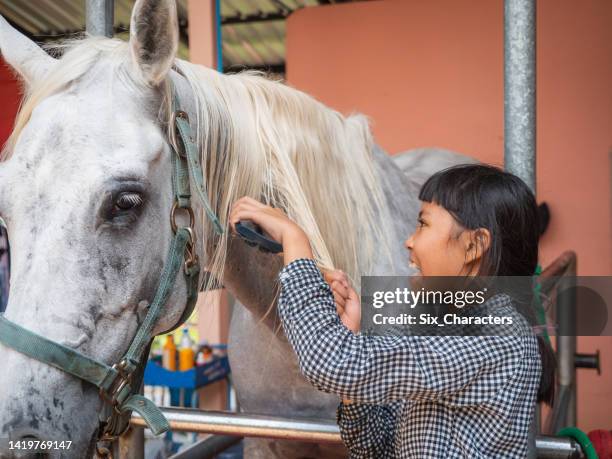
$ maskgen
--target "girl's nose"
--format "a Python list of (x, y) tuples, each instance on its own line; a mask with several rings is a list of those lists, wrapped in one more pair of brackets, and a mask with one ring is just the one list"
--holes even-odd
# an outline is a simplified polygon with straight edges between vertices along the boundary
[(405, 242), (404, 244), (406, 248), (406, 249), (411, 250), (413, 249), (414, 240), (414, 234), (412, 234)]

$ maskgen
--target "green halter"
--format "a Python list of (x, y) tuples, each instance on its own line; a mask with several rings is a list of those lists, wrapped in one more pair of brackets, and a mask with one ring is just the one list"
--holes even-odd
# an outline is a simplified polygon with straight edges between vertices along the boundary
[[(188, 116), (185, 112), (177, 109), (178, 98), (173, 89), (172, 102), (172, 123), (182, 145), (172, 145), (172, 160), (173, 172), (172, 183), (175, 200), (171, 213), (171, 224), (174, 235), (155, 295), (142, 324), (120, 362), (110, 366), (30, 331), (6, 319), (0, 313), (0, 343), (29, 357), (53, 366), (98, 387), (101, 396), (109, 405), (112, 411), (99, 430), (101, 440), (112, 440), (119, 436), (127, 429), (132, 410), (138, 412), (155, 435), (169, 430), (169, 424), (155, 404), (138, 393), (141, 385), (150, 346), (154, 336), (153, 331), (174, 286), (178, 272), (182, 266), (187, 286), (187, 303), (181, 318), (168, 332), (178, 327), (191, 315), (197, 299), (200, 268), (195, 246), (194, 215), (191, 205), (191, 184), (207, 215), (211, 220), (217, 233), (222, 235), (223, 229), (218, 218), (212, 210), (204, 186), (197, 146), (191, 132)], [(189, 226), (178, 227), (174, 216), (179, 209), (186, 210), (190, 219)]]

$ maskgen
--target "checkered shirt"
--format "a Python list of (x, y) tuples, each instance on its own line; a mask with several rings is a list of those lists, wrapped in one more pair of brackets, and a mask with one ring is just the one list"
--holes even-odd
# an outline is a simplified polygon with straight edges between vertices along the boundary
[[(506, 336), (382, 336), (356, 335), (344, 326), (337, 315), (332, 292), (313, 260), (298, 259), (285, 266), (280, 273), (281, 292), (278, 309), (286, 335), (297, 355), (301, 372), (319, 390), (351, 399), (353, 404), (339, 404), (337, 418), (343, 440), (353, 458), (526, 458), (529, 431), (533, 416), (541, 371), (541, 364), (536, 337), (529, 333)], [(508, 296), (494, 296), (487, 301), (512, 302)]]

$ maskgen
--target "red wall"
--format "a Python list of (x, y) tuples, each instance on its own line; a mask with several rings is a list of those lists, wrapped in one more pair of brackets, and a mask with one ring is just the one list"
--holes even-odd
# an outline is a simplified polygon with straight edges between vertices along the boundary
[(19, 85), (11, 70), (6, 65), (0, 56), (0, 145), (4, 144), (12, 130), (14, 120), (20, 100), (20, 92)]
[[(358, 111), (370, 116), (377, 141), (391, 154), (415, 147), (438, 146), (468, 154), (486, 162), (503, 164), (503, 0), (382, 0), (302, 9), (290, 16), (287, 23), (287, 75), (289, 83), (344, 113)], [(541, 244), (540, 258), (544, 267), (567, 248), (578, 252), (578, 270), (581, 275), (612, 275), (611, 215), (610, 210), (612, 125), (612, 0), (538, 0), (537, 84), (538, 128), (537, 186), (538, 200), (549, 202), (552, 215), (551, 225)], [(602, 351), (602, 376), (587, 370), (579, 370), (579, 424), (587, 430), (597, 427), (612, 428), (612, 337), (580, 337), (579, 352)]]

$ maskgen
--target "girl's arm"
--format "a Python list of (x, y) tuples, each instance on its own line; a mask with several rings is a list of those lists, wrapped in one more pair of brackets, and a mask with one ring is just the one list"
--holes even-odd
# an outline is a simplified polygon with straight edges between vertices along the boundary
[(457, 403), (463, 406), (483, 403), (491, 398), (512, 376), (522, 357), (524, 346), (519, 336), (400, 336), (388, 337), (355, 335), (342, 324), (336, 310), (332, 293), (312, 258), (309, 242), (304, 232), (279, 209), (269, 207), (251, 198), (245, 197), (236, 202), (229, 217), (231, 225), (242, 219), (252, 220), (283, 245), (285, 266), (279, 275), (282, 289), (278, 304), (278, 309), (286, 336), (296, 352), (301, 372), (316, 388), (362, 403), (387, 403), (398, 399), (439, 400), (461, 392), (463, 396)]
[[(393, 456), (397, 423), (401, 422), (401, 416), (406, 400), (399, 400), (385, 404), (360, 404), (344, 399), (337, 409), (336, 417), (344, 444), (346, 445), (352, 458), (385, 458)], [(361, 306), (359, 297), (350, 284), (346, 274), (339, 270), (323, 271), (324, 279), (331, 288), (337, 312), (343, 324), (355, 334), (359, 333), (361, 318)]]
[(340, 404), (337, 410), (336, 416), (342, 439), (349, 451), (351, 458), (391, 458), (395, 439), (396, 426), (400, 419), (405, 400), (399, 400), (386, 404), (381, 405), (363, 404)]
[(297, 259), (285, 266), (279, 276), (282, 287), (278, 307), (285, 333), (297, 355), (301, 371), (316, 388), (362, 403), (386, 403), (403, 398), (419, 400), (440, 400), (460, 392), (464, 395), (459, 403), (463, 405), (480, 404), (490, 399), (509, 379), (520, 362), (523, 347), (518, 336), (396, 336), (390, 337), (355, 335), (342, 324), (337, 314), (332, 293), (312, 259)]

